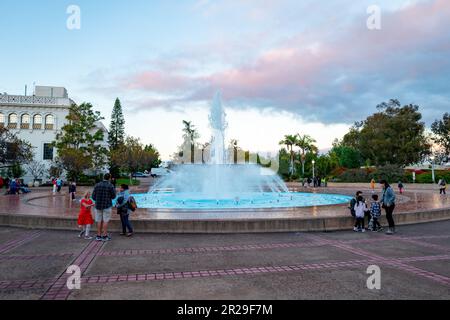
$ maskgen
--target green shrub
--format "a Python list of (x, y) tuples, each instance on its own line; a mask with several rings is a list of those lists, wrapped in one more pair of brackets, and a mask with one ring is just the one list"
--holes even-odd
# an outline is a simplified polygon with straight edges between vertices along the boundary
[[(416, 175), (416, 183), (432, 183), (432, 173), (431, 171)], [(444, 178), (449, 184), (450, 180), (450, 170), (445, 170), (447, 171), (435, 171), (435, 180), (436, 184), (441, 178)]]
[(387, 166), (378, 167), (374, 172), (369, 175), (370, 179), (369, 180), (373, 179), (372, 178), (376, 181), (385, 180), (391, 183), (395, 183), (399, 181), (406, 182), (407, 177), (406, 174), (405, 170), (397, 166), (393, 165), (385, 165)]
[(370, 175), (366, 169), (351, 169), (347, 170), (337, 177), (336, 178), (338, 181), (343, 182), (367, 182), (371, 180)]

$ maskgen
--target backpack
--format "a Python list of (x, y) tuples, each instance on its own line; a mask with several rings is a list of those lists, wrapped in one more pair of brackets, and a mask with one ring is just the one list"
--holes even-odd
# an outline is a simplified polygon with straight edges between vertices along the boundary
[(128, 203), (128, 208), (133, 212), (135, 212), (137, 208), (137, 205), (135, 200), (134, 197), (130, 196), (127, 203)]

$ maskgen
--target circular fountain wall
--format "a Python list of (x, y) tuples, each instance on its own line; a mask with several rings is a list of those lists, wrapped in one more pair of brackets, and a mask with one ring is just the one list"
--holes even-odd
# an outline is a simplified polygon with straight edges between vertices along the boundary
[(200, 196), (196, 193), (169, 193), (147, 194), (139, 194), (133, 195), (137, 201), (138, 207), (150, 209), (174, 209), (197, 210), (222, 210), (259, 209), (282, 208), (334, 205), (345, 203), (349, 201), (351, 197), (343, 195), (329, 194), (304, 193), (284, 192), (280, 193), (268, 192), (246, 192), (239, 195), (239, 197), (215, 199)]

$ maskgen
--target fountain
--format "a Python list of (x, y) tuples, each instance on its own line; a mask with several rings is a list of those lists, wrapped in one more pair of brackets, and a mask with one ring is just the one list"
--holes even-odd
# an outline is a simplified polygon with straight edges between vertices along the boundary
[(241, 164), (227, 163), (227, 155), (225, 145), (225, 132), (227, 127), (226, 114), (221, 99), (221, 95), (217, 92), (211, 105), (209, 120), (212, 133), (212, 141), (210, 147), (210, 161), (206, 164), (186, 164), (176, 166), (171, 174), (162, 178), (150, 189), (148, 194), (141, 194), (135, 195), (139, 208), (162, 209), (206, 209), (210, 210), (227, 209), (283, 208), (338, 204), (349, 201), (347, 196), (324, 194), (302, 193), (290, 192), (283, 180), (274, 171), (256, 164)]

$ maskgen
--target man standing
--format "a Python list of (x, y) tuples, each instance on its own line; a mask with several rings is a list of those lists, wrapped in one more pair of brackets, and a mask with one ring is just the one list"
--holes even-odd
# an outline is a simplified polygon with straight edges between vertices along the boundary
[(92, 194), (92, 198), (95, 202), (95, 220), (97, 224), (97, 234), (96, 241), (107, 241), (111, 240), (107, 233), (108, 224), (111, 219), (112, 209), (112, 201), (116, 196), (116, 192), (114, 186), (110, 183), (111, 175), (105, 173), (104, 180), (96, 185)]

